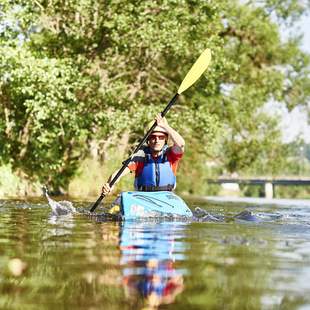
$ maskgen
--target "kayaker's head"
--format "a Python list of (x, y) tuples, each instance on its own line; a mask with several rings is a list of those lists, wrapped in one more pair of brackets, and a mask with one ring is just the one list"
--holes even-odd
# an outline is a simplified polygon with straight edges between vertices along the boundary
[(153, 152), (157, 153), (161, 152), (163, 148), (167, 142), (168, 138), (168, 134), (166, 130), (163, 128), (159, 126), (156, 126), (148, 138), (148, 145)]

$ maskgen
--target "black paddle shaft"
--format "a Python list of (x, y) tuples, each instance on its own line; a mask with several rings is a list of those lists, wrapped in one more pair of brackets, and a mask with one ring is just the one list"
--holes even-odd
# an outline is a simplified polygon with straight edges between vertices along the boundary
[[(131, 156), (122, 163), (123, 164), (121, 168), (109, 183), (109, 186), (112, 187), (116, 182), (122, 174), (132, 159), (132, 158), (136, 152), (137, 153), (141, 148), (146, 141), (149, 136), (157, 125), (156, 120), (154, 123), (145, 135), (133, 152)], [(177, 92), (165, 108), (161, 113), (161, 116), (164, 117), (176, 101), (179, 95)], [(101, 194), (90, 210), (90, 212), (94, 212), (95, 210), (101, 202), (105, 197), (106, 195), (102, 192)]]

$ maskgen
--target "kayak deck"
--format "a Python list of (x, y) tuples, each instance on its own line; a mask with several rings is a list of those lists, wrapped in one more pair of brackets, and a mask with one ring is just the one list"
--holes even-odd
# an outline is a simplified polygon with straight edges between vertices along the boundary
[(132, 192), (125, 192), (121, 193), (121, 210), (122, 216), (126, 219), (133, 219), (142, 218), (170, 216), (177, 217), (192, 217), (193, 215), (191, 211), (183, 200), (174, 193), (169, 191), (147, 192), (134, 191)]

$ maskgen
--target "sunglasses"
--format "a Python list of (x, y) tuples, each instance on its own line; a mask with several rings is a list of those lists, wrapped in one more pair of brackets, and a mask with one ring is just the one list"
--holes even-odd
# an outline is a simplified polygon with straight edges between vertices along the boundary
[(149, 138), (149, 140), (157, 140), (155, 139), (161, 140), (165, 140), (166, 138), (166, 136), (164, 135), (150, 135)]

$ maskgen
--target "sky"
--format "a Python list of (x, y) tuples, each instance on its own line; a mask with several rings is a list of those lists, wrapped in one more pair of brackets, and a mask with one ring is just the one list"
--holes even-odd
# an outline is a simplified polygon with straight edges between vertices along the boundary
[[(307, 116), (310, 110), (310, 101), (307, 108), (301, 108), (299, 107), (294, 109), (290, 112), (284, 107), (276, 104), (272, 104), (275, 109), (273, 109), (282, 119), (280, 126), (283, 134), (283, 141), (287, 143), (295, 140), (298, 136), (304, 139), (306, 143), (310, 143), (310, 127), (308, 123)], [(297, 31), (303, 33), (304, 37), (301, 45), (302, 49), (310, 54), (310, 16), (305, 16), (298, 25), (298, 26), (290, 31)]]
[(302, 46), (304, 50), (310, 53), (310, 33), (309, 29), (310, 25), (310, 16), (305, 16), (299, 24), (300, 26), (300, 28), (304, 35), (303, 42)]
[(280, 126), (282, 133), (282, 142), (287, 143), (294, 141), (299, 137), (303, 139), (306, 143), (310, 143), (310, 127), (308, 123), (308, 120), (306, 108), (299, 108), (301, 107), (294, 108), (290, 113), (284, 105), (279, 103), (269, 102), (265, 107), (267, 111), (273, 111), (271, 115), (277, 115), (281, 119)]

